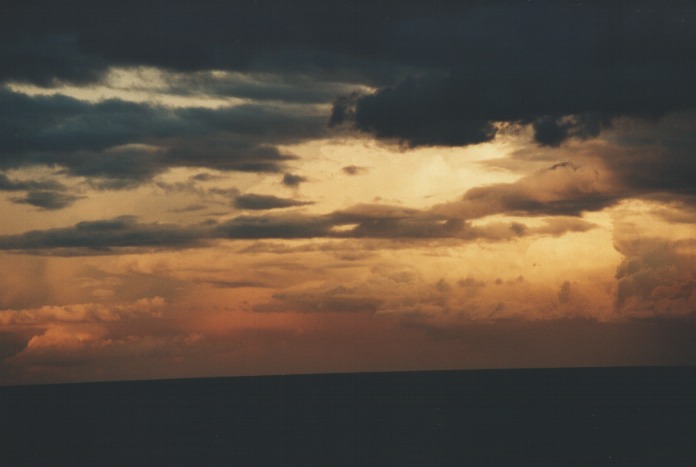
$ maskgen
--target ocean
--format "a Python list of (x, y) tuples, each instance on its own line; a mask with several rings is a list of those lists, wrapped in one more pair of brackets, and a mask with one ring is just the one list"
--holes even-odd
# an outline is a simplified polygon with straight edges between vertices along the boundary
[(605, 368), (490, 370), (267, 376), (0, 387), (0, 466), (223, 466), (270, 465), (381, 466), (424, 465), (696, 465), (696, 367)]

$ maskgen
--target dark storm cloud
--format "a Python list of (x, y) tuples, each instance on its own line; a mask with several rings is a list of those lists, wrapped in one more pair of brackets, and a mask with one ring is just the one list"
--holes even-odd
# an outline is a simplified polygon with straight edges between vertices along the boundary
[[(46, 0), (9, 1), (0, 23), (0, 54), (3, 60), (0, 79), (30, 80), (36, 83), (51, 83), (54, 79), (80, 81), (94, 79), (110, 65), (148, 65), (180, 71), (221, 70), (247, 70), (296, 72), (357, 81), (394, 79), (394, 67), (385, 66), (380, 59), (384, 28), (390, 26), (391, 18), (421, 13), (439, 2), (402, 7), (394, 1), (380, 2), (360, 1), (334, 5), (312, 0), (290, 3), (279, 0), (222, 2), (218, 1), (183, 1), (174, 6), (157, 0), (106, 0), (98, 4), (85, 0), (58, 3)], [(268, 95), (269, 89), (250, 88), (245, 93), (263, 97)], [(296, 96), (317, 91), (301, 91)]]
[[(617, 200), (631, 198), (652, 199), (664, 205), (663, 215), (669, 213), (674, 222), (693, 222), (694, 218), (687, 213), (696, 206), (694, 183), (696, 179), (696, 158), (693, 151), (696, 146), (696, 112), (672, 112), (659, 119), (616, 118), (600, 140), (567, 146), (561, 153), (578, 165), (556, 164), (553, 172), (564, 185), (562, 173), (574, 173), (579, 183), (582, 178), (581, 174), (590, 175), (589, 169), (595, 168), (599, 180), (604, 179), (603, 183), (592, 186), (588, 177), (578, 185), (575, 196), (564, 187), (557, 194), (570, 197), (590, 197), (593, 191), (601, 208), (601, 196), (606, 195)], [(528, 171), (530, 167), (538, 167), (543, 164), (551, 165), (561, 155), (555, 148), (526, 146), (511, 153), (510, 157), (484, 162), (490, 166), (520, 172)], [(527, 184), (528, 191), (535, 184), (537, 192), (548, 191), (552, 179), (540, 180), (541, 172), (524, 178), (513, 185)], [(522, 186), (499, 185), (497, 190), (492, 187), (481, 187), (480, 194), (507, 189), (518, 192)], [(521, 201), (528, 194), (520, 193)]]
[(280, 152), (276, 147), (259, 142), (247, 141), (244, 135), (228, 135), (216, 136), (203, 140), (182, 139), (171, 141), (171, 147), (166, 150), (166, 165), (171, 166), (196, 167), (205, 167), (225, 171), (257, 172), (262, 173), (280, 173), (285, 167), (285, 163), (295, 159), (295, 156)]
[(593, 148), (595, 154), (601, 158), (624, 184), (637, 194), (656, 193), (669, 193), (686, 197), (693, 196), (696, 177), (696, 159), (694, 151), (696, 144), (696, 112), (684, 112), (671, 114), (656, 122), (632, 122), (620, 120), (615, 123), (616, 130), (607, 135), (611, 144)]
[(186, 130), (185, 122), (172, 110), (116, 100), (110, 100), (94, 104), (59, 95), (30, 97), (26, 95), (0, 89), (0, 147), (3, 165), (25, 162), (15, 160), (30, 154), (40, 161), (41, 155), (69, 153), (80, 150), (100, 151), (114, 146), (142, 141), (151, 138), (172, 136)]
[(0, 191), (7, 191), (11, 192), (22, 191), (27, 191), (24, 196), (16, 197), (12, 197), (11, 202), (29, 204), (47, 210), (57, 210), (71, 205), (82, 197), (65, 192), (69, 189), (65, 185), (53, 180), (14, 180), (9, 178), (4, 174), (0, 173)]
[(468, 226), (458, 219), (450, 219), (414, 209), (383, 205), (358, 205), (351, 208), (331, 214), (332, 223), (336, 226), (349, 226), (348, 230), (335, 232), (337, 236), (364, 238), (428, 238), (461, 237), (463, 232), (467, 230)]
[(50, 180), (39, 181), (37, 180), (13, 180), (9, 178), (4, 174), (0, 173), (0, 191), (14, 191), (37, 190), (51, 190), (60, 191), (65, 189), (65, 186), (56, 181)]
[(215, 235), (221, 238), (238, 239), (257, 239), (264, 238), (287, 239), (312, 238), (329, 236), (332, 225), (331, 219), (324, 217), (317, 217), (297, 215), (286, 216), (239, 216), (217, 227)]
[(363, 96), (357, 92), (353, 92), (346, 95), (340, 95), (334, 99), (330, 116), (328, 122), (328, 127), (333, 127), (341, 125), (354, 120), (357, 101)]
[(548, 220), (543, 226), (529, 229), (521, 224), (502, 222), (479, 226), (473, 226), (461, 219), (447, 217), (433, 212), (382, 205), (359, 205), (346, 210), (338, 211), (322, 216), (292, 215), (260, 216), (239, 216), (215, 228), (212, 235), (218, 238), (241, 239), (288, 239), (311, 238), (357, 238), (413, 240), (454, 238), (464, 240), (474, 240), (503, 241), (530, 235), (548, 235), (559, 236), (569, 232), (582, 232), (594, 228), (593, 224), (577, 219), (572, 220), (565, 218)]
[(81, 222), (72, 227), (30, 231), (17, 235), (10, 235), (0, 236), (0, 250), (22, 250), (26, 251), (60, 249), (80, 249), (91, 250), (95, 252), (108, 252), (111, 248), (128, 247), (160, 247), (173, 248), (193, 245), (206, 236), (205, 231), (199, 228), (185, 228), (164, 224), (139, 224), (134, 217), (124, 216), (109, 220), (91, 221)]
[(467, 229), (463, 221), (455, 219), (444, 220), (424, 218), (408, 218), (404, 219), (384, 218), (371, 218), (361, 220), (355, 227), (344, 235), (351, 237), (363, 238), (433, 238), (462, 237)]
[(238, 209), (255, 210), (265, 210), (303, 206), (315, 203), (308, 201), (303, 201), (285, 198), (282, 198), (270, 195), (247, 194), (236, 197), (233, 203), (234, 207)]
[[(561, 106), (554, 99), (568, 93), (571, 84), (581, 84), (579, 96), (565, 98), (579, 103), (595, 87), (611, 88), (619, 92), (611, 101), (626, 103), (640, 89), (671, 79), (686, 85), (687, 77), (661, 77), (654, 69), (640, 70), (641, 64), (669, 66), (668, 71), (690, 72), (690, 63), (679, 63), (693, 48), (694, 6), (685, 1), (623, 1), (618, 3), (562, 1), (470, 1), (454, 3), (444, 0), (398, 2), (394, 0), (354, 0), (336, 5), (316, 0), (304, 0), (290, 4), (281, 0), (223, 2), (218, 0), (182, 1), (173, 6), (156, 0), (108, 0), (97, 3), (81, 0), (57, 3), (47, 0), (9, 0), (1, 21), (3, 56), (29, 43), (39, 52), (21, 54), (24, 60), (7, 60), (7, 66), (2, 68), (4, 77), (44, 79), (56, 76), (66, 79), (87, 76), (106, 65), (149, 65), (183, 71), (265, 69), (279, 71), (300, 70), (318, 75), (353, 70), (353, 76), (378, 78), (390, 73), (381, 68), (399, 65), (425, 70), (468, 72), (469, 82), (481, 87), (483, 102), (505, 107), (507, 99), (528, 100), (529, 94), (512, 94), (517, 90), (527, 90), (549, 99), (543, 106), (553, 115)], [(631, 88), (614, 88), (617, 76), (621, 83), (632, 84)], [(356, 68), (372, 61), (373, 67)], [(602, 96), (594, 95), (592, 102), (599, 102)], [(608, 78), (604, 83), (597, 82), (597, 77)], [(623, 76), (636, 70), (638, 76)], [(90, 67), (80, 63), (87, 57)], [(505, 80), (516, 81), (501, 87)], [(484, 79), (495, 78), (489, 85)]]
[(116, 100), (109, 100), (93, 104), (62, 96), (36, 97), (0, 90), (0, 168), (14, 168), (33, 165), (58, 165), (73, 175), (106, 179), (105, 187), (114, 188), (144, 181), (172, 166), (206, 167), (215, 169), (257, 172), (278, 172), (291, 156), (280, 153), (273, 145), (298, 141), (318, 136), (323, 130), (322, 118), (279, 108), (248, 105), (217, 109), (191, 108), (175, 109)]
[[(39, 85), (50, 86), (61, 80), (83, 84), (99, 80), (109, 64), (96, 54), (86, 53), (79, 45), (77, 36), (74, 32), (54, 33), (44, 33), (40, 31), (23, 31), (19, 29), (29, 24), (5, 24), (4, 34), (0, 42), (0, 81), (11, 80), (34, 83)], [(18, 7), (4, 7), (3, 18), (8, 23)], [(5, 21), (0, 20), (0, 25)]]
[[(431, 78), (407, 79), (397, 86), (386, 88), (374, 94), (357, 99), (355, 111), (355, 124), (359, 129), (373, 133), (379, 138), (396, 139), (409, 146), (425, 146), (430, 145), (461, 146), (489, 141), (495, 137), (496, 130), (490, 121), (480, 118), (470, 109), (462, 109), (461, 102), (445, 79), (438, 76)], [(335, 109), (331, 121), (338, 120)]]
[(612, 205), (619, 201), (618, 197), (602, 193), (578, 193), (574, 196), (570, 193), (564, 196), (548, 200), (539, 198), (533, 193), (525, 193), (519, 189), (519, 185), (511, 184), (500, 184), (487, 187), (473, 188), (464, 195), (462, 205), (466, 214), (475, 217), (500, 213), (524, 215), (563, 215), (567, 216), (578, 215), (586, 211), (596, 211)]
[[(573, 1), (473, 1), (454, 3), (442, 0), (406, 2), (357, 0), (336, 5), (312, 0), (289, 3), (278, 0), (226, 2), (217, 1), (179, 2), (175, 7), (153, 0), (92, 2), (76, 0), (60, 4), (46, 0), (11, 1), (0, 21), (0, 80), (23, 80), (46, 85), (57, 79), (83, 83), (95, 80), (110, 66), (152, 66), (190, 73), (171, 84), (173, 91), (233, 95), (264, 101), (306, 102), (335, 102), (329, 125), (352, 122), (358, 129), (411, 146), (430, 145), (466, 145), (492, 140), (497, 130), (492, 121), (533, 125), (538, 143), (555, 146), (570, 138), (594, 137), (617, 115), (656, 117), (670, 111), (693, 108), (696, 102), (693, 84), (696, 80), (696, 6), (686, 1), (577, 2)], [(377, 86), (376, 94), (336, 96), (345, 81)], [(220, 79), (209, 70), (227, 70), (257, 73), (253, 81), (235, 78)], [(105, 131), (94, 135), (93, 145), (111, 144), (116, 135)], [(248, 166), (250, 170), (272, 170), (272, 165)], [(256, 136), (256, 125), (240, 128)], [(207, 123), (208, 114), (195, 115)]]
[(548, 146), (558, 146), (567, 139), (573, 137), (579, 139), (586, 139), (598, 136), (602, 128), (609, 126), (610, 123), (608, 117), (601, 117), (597, 115), (587, 114), (583, 114), (570, 117), (545, 117), (537, 119), (533, 122), (534, 136), (536, 141), (540, 144)]
[(39, 190), (28, 191), (27, 196), (12, 199), (14, 202), (27, 204), (47, 210), (57, 210), (62, 209), (71, 205), (76, 201), (82, 197), (79, 196), (55, 191)]
[(306, 177), (295, 174), (287, 173), (283, 175), (282, 183), (289, 187), (294, 187), (292, 188), (298, 187), (302, 183), (308, 180)]
[(602, 4), (594, 2), (520, 2), (480, 5), (444, 16), (436, 9), (418, 19), (405, 20), (391, 31), (393, 40), (402, 46), (408, 59), (432, 70), (383, 88), (371, 95), (347, 97), (336, 99), (330, 125), (352, 120), (357, 128), (384, 138), (396, 139), (409, 146), (434, 145), (465, 145), (491, 140), (497, 132), (490, 122), (511, 122), (534, 125), (536, 142), (556, 146), (571, 136), (582, 139), (595, 136), (616, 116), (658, 116), (672, 110), (693, 108), (696, 102), (693, 83), (696, 78), (696, 7), (685, 2), (627, 2)]

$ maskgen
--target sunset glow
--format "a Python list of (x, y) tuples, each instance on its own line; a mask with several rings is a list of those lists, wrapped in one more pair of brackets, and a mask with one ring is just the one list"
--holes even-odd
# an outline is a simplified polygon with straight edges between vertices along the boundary
[(489, 368), (696, 364), (696, 158), (696, 26), (696, 9), (682, 2), (666, 2), (650, 11), (573, 2), (471, 2), (456, 8), (437, 1), (393, 9), (384, 2), (351, 2), (341, 7), (260, 2), (218, 2), (163, 12), (148, 6), (136, 10), (148, 21), (134, 20), (134, 8), (97, 6), (85, 1), (69, 12), (42, 1), (44, 21), (33, 17), (34, 2), (11, 2), (0, 42), (0, 345), (0, 384), (290, 373)]

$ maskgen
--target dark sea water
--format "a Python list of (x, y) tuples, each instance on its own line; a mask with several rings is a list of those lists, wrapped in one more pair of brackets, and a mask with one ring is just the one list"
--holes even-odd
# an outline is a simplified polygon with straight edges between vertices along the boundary
[(223, 466), (246, 465), (324, 465), (328, 466), (391, 465), (696, 465), (696, 367), (635, 368), (461, 371), (281, 376), (0, 387), (0, 466)]

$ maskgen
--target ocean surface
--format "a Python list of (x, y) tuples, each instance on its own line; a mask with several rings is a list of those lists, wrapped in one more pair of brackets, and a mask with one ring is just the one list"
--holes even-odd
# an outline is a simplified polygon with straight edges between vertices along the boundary
[(189, 466), (310, 465), (340, 466), (463, 465), (696, 465), (696, 367), (446, 371), (245, 377), (0, 387), (0, 466)]

